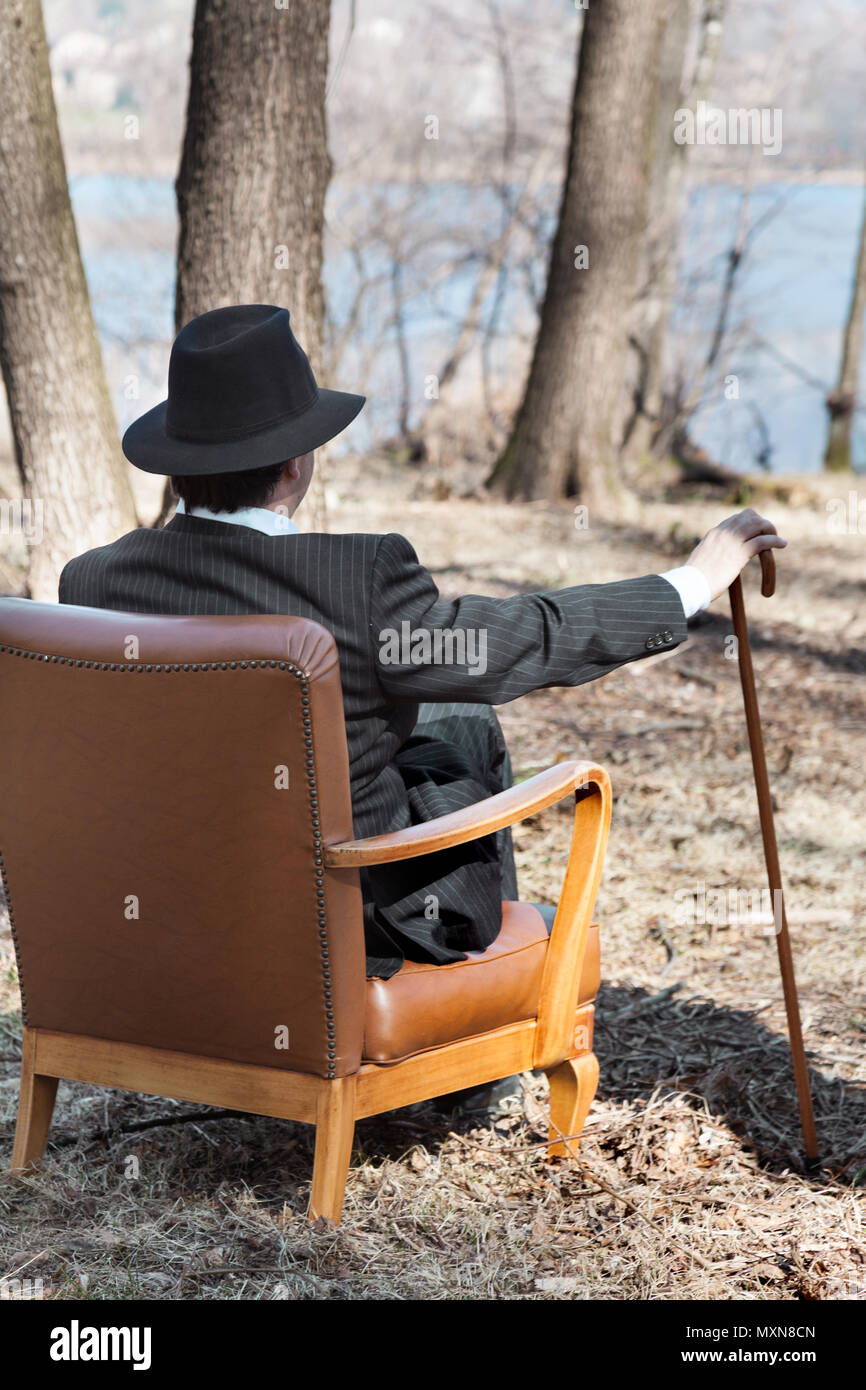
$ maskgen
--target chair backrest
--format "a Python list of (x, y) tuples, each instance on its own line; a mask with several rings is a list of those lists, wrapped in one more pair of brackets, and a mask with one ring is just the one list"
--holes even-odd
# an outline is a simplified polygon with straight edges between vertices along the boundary
[(26, 1023), (34, 1027), (337, 1077), (357, 1070), (362, 1046), (365, 969), (361, 892), (357, 873), (324, 868), (322, 846), (353, 835), (343, 703), (333, 638), (314, 621), (276, 616), (168, 618), (3, 598), (0, 602), (0, 737), (3, 785), (0, 806), (2, 873), (14, 934)]

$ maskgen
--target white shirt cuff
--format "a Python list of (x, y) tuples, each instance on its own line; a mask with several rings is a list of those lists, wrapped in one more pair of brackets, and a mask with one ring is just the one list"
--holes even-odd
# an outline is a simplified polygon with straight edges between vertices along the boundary
[(712, 599), (708, 582), (704, 574), (695, 566), (685, 565), (662, 573), (659, 577), (668, 581), (677, 591), (682, 602), (686, 620), (707, 607)]

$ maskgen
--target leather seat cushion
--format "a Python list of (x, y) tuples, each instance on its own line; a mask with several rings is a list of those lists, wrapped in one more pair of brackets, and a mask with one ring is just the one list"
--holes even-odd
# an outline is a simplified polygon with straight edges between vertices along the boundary
[[(483, 952), (467, 952), (467, 960), (438, 966), (407, 961), (389, 980), (367, 979), (366, 1022), (363, 1060), (373, 1063), (395, 1062), (424, 1051), (536, 1017), (548, 939), (546, 923), (537, 908), (528, 902), (503, 902), (502, 929), (494, 942)], [(590, 928), (578, 1002), (587, 1002), (596, 996), (599, 982), (598, 927)]]

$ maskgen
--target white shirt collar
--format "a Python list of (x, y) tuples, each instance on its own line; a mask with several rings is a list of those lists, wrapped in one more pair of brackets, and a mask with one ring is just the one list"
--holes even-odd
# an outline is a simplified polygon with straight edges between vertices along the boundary
[(203, 507), (193, 507), (188, 513), (183, 500), (179, 498), (176, 509), (176, 514), (193, 516), (225, 523), (239, 525), (270, 535), (300, 534), (298, 527), (291, 517), (286, 514), (260, 507), (250, 507), (231, 512), (213, 511)]

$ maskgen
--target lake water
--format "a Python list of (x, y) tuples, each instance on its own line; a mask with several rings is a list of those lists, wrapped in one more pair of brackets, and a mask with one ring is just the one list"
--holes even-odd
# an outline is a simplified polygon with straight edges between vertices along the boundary
[[(856, 185), (761, 185), (750, 197), (749, 224), (755, 229), (736, 281), (723, 369), (736, 385), (715, 382), (695, 418), (692, 436), (716, 458), (736, 468), (754, 468), (757, 454), (763, 451), (772, 470), (805, 473), (820, 468), (826, 429), (824, 395), (835, 384), (863, 206), (863, 192)], [(175, 204), (172, 181), (99, 175), (72, 178), (70, 186), (94, 308), (121, 428), (164, 395), (167, 348), (172, 336)], [(495, 232), (498, 214), (487, 190), (444, 187), (421, 190), (412, 209), (416, 226), (436, 229), (425, 267), (409, 268), (406, 326), (411, 382), (418, 382), (418, 410), (423, 409), (423, 379), (444, 358), (449, 336), (471, 294), (477, 266), (450, 276), (431, 293), (425, 287), (432, 257), (446, 258), (460, 243), (461, 232), (485, 217)], [(735, 189), (719, 184), (694, 188), (684, 217), (678, 294), (670, 332), (671, 361), (689, 371), (705, 356), (717, 312), (728, 250), (734, 238), (742, 195)], [(374, 295), (363, 321), (362, 334), (343, 369), (346, 389), (353, 389), (351, 366), (373, 339), (385, 344), (368, 381), (369, 403), (352, 440), (362, 448), (376, 435), (387, 436), (396, 424), (399, 370), (388, 321), (390, 303), (385, 294)], [(355, 271), (337, 236), (329, 246), (325, 274), (329, 303), (338, 322), (348, 309)], [(500, 312), (500, 361), (504, 363), (511, 322), (526, 324), (527, 296), (516, 274), (506, 281)], [(855, 464), (866, 469), (866, 415), (861, 408), (855, 418)], [(382, 252), (373, 250), (366, 257), (367, 272), (383, 271)], [(860, 396), (866, 402), (866, 362)]]

